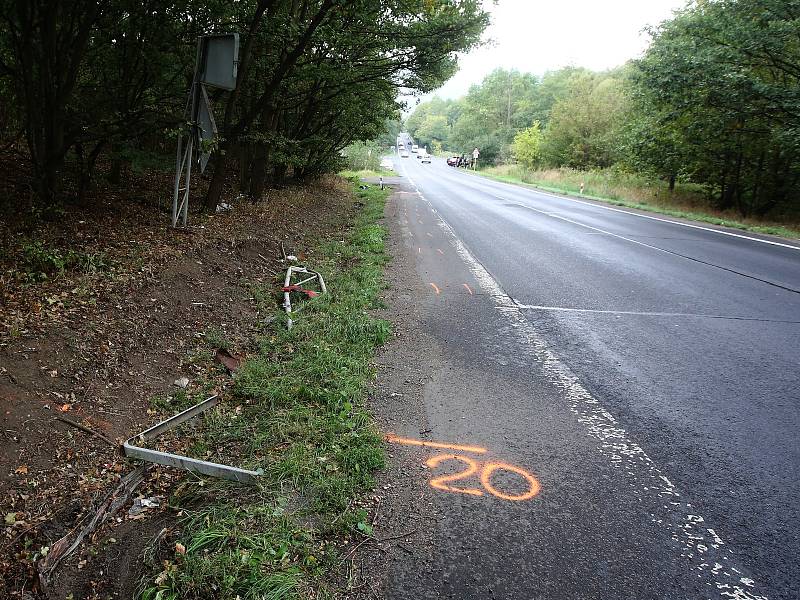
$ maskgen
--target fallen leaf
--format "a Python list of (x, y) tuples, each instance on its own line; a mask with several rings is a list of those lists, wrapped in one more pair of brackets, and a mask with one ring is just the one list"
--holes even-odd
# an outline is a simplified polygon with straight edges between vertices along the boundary
[(5, 515), (5, 524), (9, 525), (13, 525), (16, 521), (16, 512), (10, 512)]
[(14, 472), (17, 474), (28, 474), (28, 469), (27, 465), (20, 465)]
[(177, 554), (185, 555), (186, 553), (186, 549), (184, 545), (179, 542), (176, 542), (175, 546), (175, 550)]

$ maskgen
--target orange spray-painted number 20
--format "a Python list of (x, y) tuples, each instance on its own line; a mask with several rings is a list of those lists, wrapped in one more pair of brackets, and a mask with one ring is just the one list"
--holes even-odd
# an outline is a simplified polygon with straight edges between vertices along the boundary
[[(452, 486), (448, 483), (469, 478), (480, 470), (480, 480), (483, 487), (488, 493), (498, 498), (509, 501), (523, 501), (531, 499), (539, 493), (540, 485), (535, 477), (522, 468), (504, 463), (494, 462), (486, 463), (482, 466), (475, 460), (462, 455), (448, 454), (440, 454), (427, 460), (425, 464), (431, 468), (435, 468), (441, 463), (448, 460), (455, 460), (463, 463), (467, 466), (466, 470), (457, 473), (435, 477), (430, 481), (430, 485), (438, 490), (460, 493), (477, 496), (483, 495), (482, 490), (475, 488), (467, 488)], [(522, 477), (527, 482), (528, 488), (524, 493), (516, 494), (508, 494), (498, 490), (492, 482), (492, 475), (497, 471), (503, 470), (514, 473)]]

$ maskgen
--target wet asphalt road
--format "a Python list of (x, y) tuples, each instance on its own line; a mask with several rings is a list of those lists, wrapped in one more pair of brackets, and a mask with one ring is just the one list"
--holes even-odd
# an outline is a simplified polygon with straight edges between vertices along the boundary
[[(399, 226), (427, 293), (415, 300), (444, 360), (423, 390), (429, 440), (472, 448), (431, 448), (397, 444), (405, 452), (417, 452), (437, 487), (436, 503), (444, 517), (437, 524), (432, 552), (412, 554), (390, 573), (389, 596), (397, 598), (800, 598), (800, 436), (800, 247), (769, 237), (773, 243), (686, 226), (491, 181), (446, 166), (441, 158), (423, 166), (417, 159), (394, 158), (403, 182)], [(397, 434), (419, 439), (419, 431), (411, 426)], [(465, 474), (461, 479), (435, 480), (446, 473)]]

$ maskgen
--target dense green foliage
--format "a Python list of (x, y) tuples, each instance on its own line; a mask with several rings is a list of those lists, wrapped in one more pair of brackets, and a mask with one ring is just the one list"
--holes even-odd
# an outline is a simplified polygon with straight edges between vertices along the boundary
[(6, 140), (24, 139), (34, 189), (43, 203), (52, 204), (66, 191), (64, 181), (79, 182), (78, 194), (92, 182), (100, 156), (111, 157), (110, 177), (117, 178), (133, 153), (160, 152), (167, 162), (175, 143), (165, 135), (180, 128), (193, 69), (198, 35), (237, 31), (241, 37), (237, 89), (231, 92), (217, 90), (211, 94), (222, 139), (212, 161), (211, 179), (206, 206), (214, 206), (231, 174), (239, 174), (239, 188), (257, 198), (269, 181), (313, 175), (338, 168), (340, 150), (355, 140), (375, 138), (396, 120), (398, 90), (429, 92), (454, 73), (457, 53), (476, 45), (489, 19), (478, 0), (244, 0), (237, 2), (195, 0), (0, 0), (0, 135)]
[[(795, 215), (800, 211), (800, 79), (800, 5), (794, 0), (705, 0), (691, 5), (651, 31), (652, 43), (642, 58), (614, 71), (599, 73), (569, 67), (540, 77), (497, 69), (459, 101), (435, 99), (419, 105), (407, 122), (408, 132), (422, 143), (440, 142), (447, 149), (461, 154), (479, 146), (484, 164), (518, 162), (530, 168), (567, 167), (584, 170), (610, 167), (668, 181), (671, 190), (677, 181), (702, 185), (708, 205), (721, 210), (736, 210), (744, 216)], [(535, 162), (519, 136), (538, 120), (543, 130)]]
[(378, 142), (374, 141), (363, 142), (359, 141), (346, 147), (342, 152), (347, 163), (347, 167), (355, 171), (377, 170), (379, 167), (382, 147)]
[(445, 100), (434, 98), (419, 105), (406, 121), (406, 129), (420, 144), (432, 146), (434, 141), (441, 142), (446, 150), (470, 153), (475, 146), (481, 149), (481, 158), (489, 163), (505, 161), (512, 158), (511, 146), (517, 133), (532, 126), (538, 120), (544, 130), (549, 122), (551, 113), (558, 108), (557, 104), (565, 99), (583, 78), (597, 79), (595, 75), (583, 69), (568, 68), (550, 73), (539, 79), (532, 75), (498, 69), (486, 77), (480, 85), (473, 86), (465, 97), (457, 100)]
[[(744, 215), (762, 215), (781, 205), (797, 201), (796, 188), (800, 174), (800, 45), (800, 4), (791, 0), (720, 0), (701, 3), (654, 31), (654, 43), (644, 58), (638, 62), (632, 76), (634, 93), (642, 120), (634, 128), (634, 159), (639, 165), (668, 176), (680, 176), (708, 184), (716, 206), (723, 209), (736, 208)], [(661, 148), (652, 148), (654, 139)]]
[(522, 130), (517, 133), (514, 138), (511, 149), (514, 156), (519, 163), (531, 169), (541, 160), (542, 133), (539, 120), (534, 122), (532, 126)]

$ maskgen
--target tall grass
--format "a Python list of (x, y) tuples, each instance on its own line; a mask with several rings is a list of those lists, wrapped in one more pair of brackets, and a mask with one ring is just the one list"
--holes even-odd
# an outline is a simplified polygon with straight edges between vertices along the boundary
[(494, 179), (511, 183), (526, 184), (549, 191), (580, 196), (583, 183), (583, 197), (616, 205), (745, 230), (800, 239), (800, 223), (790, 218), (785, 223), (742, 218), (736, 213), (715, 210), (709, 206), (702, 187), (691, 184), (678, 184), (671, 193), (666, 182), (612, 169), (588, 171), (580, 171), (566, 168), (529, 170), (519, 165), (501, 165), (483, 169), (480, 174)]

